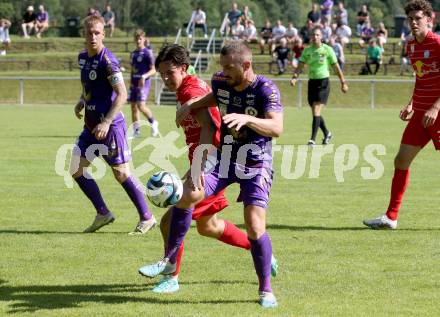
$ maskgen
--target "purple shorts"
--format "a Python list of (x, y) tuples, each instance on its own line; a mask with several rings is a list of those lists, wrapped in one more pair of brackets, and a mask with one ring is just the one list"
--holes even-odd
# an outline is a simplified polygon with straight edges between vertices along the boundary
[[(97, 140), (86, 127), (78, 137), (77, 144), (81, 152), (81, 156), (86, 158), (91, 162), (97, 156), (101, 155), (109, 165), (117, 165), (129, 162), (132, 159), (126, 138), (126, 129), (125, 124), (121, 125), (122, 124), (112, 125), (110, 127), (106, 138), (102, 140)], [(107, 154), (103, 153), (107, 150)]]
[[(248, 167), (244, 167), (232, 161), (229, 165), (229, 170), (220, 172), (220, 163), (217, 163), (213, 171), (205, 176), (205, 197), (208, 197), (219, 192), (228, 186), (234, 183), (238, 183), (240, 187), (240, 193), (237, 200), (238, 202), (242, 201), (245, 207), (249, 205), (255, 205), (267, 209), (269, 200), (270, 189), (272, 185), (273, 175), (273, 170), (267, 166), (253, 167), (251, 171)], [(253, 174), (255, 176), (248, 177)]]
[(143, 87), (139, 87), (138, 84), (138, 80), (132, 80), (132, 83), (130, 87), (128, 101), (131, 102), (143, 102), (147, 101), (149, 93), (150, 87), (150, 80), (145, 81), (145, 83)]

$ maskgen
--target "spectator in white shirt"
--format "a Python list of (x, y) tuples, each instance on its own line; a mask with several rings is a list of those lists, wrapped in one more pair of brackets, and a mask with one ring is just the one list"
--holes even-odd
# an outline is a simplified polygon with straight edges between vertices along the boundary
[(276, 44), (278, 44), (281, 39), (285, 37), (286, 31), (286, 29), (281, 20), (277, 20), (277, 22), (275, 26), (273, 27), (272, 32), (272, 38), (270, 41), (271, 47), (271, 51), (272, 53), (275, 48)]
[(194, 28), (197, 27), (203, 28), (204, 33), (204, 37), (207, 38), (208, 36), (208, 32), (206, 20), (206, 13), (201, 9), (202, 8), (198, 6), (196, 10), (192, 12), (192, 16), (191, 16), (189, 32), (188, 37), (192, 37), (194, 32)]
[(236, 23), (232, 25), (231, 29), (231, 33), (232, 39), (237, 40), (242, 38), (244, 31), (244, 27), (241, 23), (241, 19), (238, 19), (234, 22)]
[(288, 43), (288, 44), (292, 44), (294, 42), (298, 35), (298, 31), (294, 26), (292, 22), (289, 22), (286, 31), (285, 36)]
[(6, 55), (6, 49), (9, 48), (11, 40), (10, 41), (9, 33), (9, 29), (11, 25), (10, 21), (6, 19), (0, 19), (0, 55)]
[(248, 43), (256, 43), (258, 40), (258, 36), (256, 28), (252, 20), (246, 20), (243, 34), (242, 39)]
[(348, 43), (350, 42), (350, 37), (351, 39), (352, 33), (351, 28), (347, 25), (340, 24), (336, 29), (335, 33), (340, 43), (344, 46)]

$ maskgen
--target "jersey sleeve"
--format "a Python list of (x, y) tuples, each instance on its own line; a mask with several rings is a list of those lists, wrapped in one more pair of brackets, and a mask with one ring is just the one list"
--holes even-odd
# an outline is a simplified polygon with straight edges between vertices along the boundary
[(308, 50), (306, 49), (304, 49), (300, 56), (299, 61), (305, 64), (307, 64), (308, 60)]
[(261, 94), (263, 109), (265, 113), (272, 112), (282, 112), (283, 108), (281, 104), (280, 92), (278, 88), (273, 82), (269, 81), (263, 84)]
[(115, 86), (121, 83), (123, 83), (123, 76), (121, 71), (119, 62), (115, 56), (109, 52), (104, 53), (104, 61), (106, 70), (107, 78), (112, 86)]
[(328, 46), (327, 47), (328, 56), (327, 56), (329, 64), (332, 65), (336, 64), (337, 62), (337, 58), (335, 53), (332, 47)]

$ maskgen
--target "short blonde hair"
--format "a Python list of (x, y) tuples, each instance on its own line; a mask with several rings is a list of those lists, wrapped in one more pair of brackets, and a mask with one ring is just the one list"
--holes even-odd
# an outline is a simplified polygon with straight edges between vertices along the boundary
[(141, 29), (137, 29), (134, 33), (134, 38), (138, 38), (142, 36), (145, 37), (145, 32)]
[(105, 21), (104, 20), (101, 16), (92, 15), (85, 18), (84, 21), (83, 25), (85, 29), (88, 28), (89, 28), (99, 23), (105, 25)]

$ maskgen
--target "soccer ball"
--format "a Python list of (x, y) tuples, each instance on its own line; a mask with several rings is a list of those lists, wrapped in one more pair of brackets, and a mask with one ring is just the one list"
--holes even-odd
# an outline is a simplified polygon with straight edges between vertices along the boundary
[(181, 199), (183, 191), (183, 185), (181, 180), (175, 174), (164, 171), (159, 172), (151, 176), (147, 183), (147, 189), (146, 194), (151, 203), (158, 207), (162, 208), (166, 208), (170, 206), (174, 205)]

